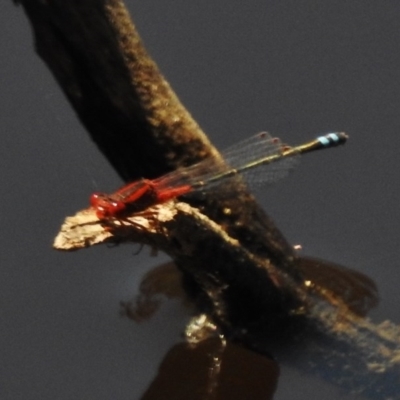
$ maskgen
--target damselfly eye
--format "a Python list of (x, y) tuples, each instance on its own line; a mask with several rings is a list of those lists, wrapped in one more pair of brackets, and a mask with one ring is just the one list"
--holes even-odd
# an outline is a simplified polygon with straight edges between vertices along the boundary
[(93, 193), (90, 197), (90, 201), (89, 201), (91, 206), (95, 208), (98, 204), (99, 203), (99, 199), (104, 196), (103, 194), (99, 193), (95, 192), (97, 193)]
[(93, 193), (90, 198), (90, 205), (96, 209), (96, 214), (99, 219), (107, 218), (111, 217), (115, 217), (124, 210), (125, 210), (126, 206), (124, 202), (115, 200), (109, 196), (105, 194), (101, 193)]
[(110, 216), (115, 216), (122, 211), (125, 210), (126, 206), (124, 202), (120, 201), (116, 201), (109, 199), (106, 200), (106, 206), (104, 203), (102, 206), (105, 210), (109, 217)]

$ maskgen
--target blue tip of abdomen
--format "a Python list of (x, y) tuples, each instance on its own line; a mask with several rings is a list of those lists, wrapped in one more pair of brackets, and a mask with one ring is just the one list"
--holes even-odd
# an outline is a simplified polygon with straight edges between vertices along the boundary
[(348, 137), (344, 132), (340, 132), (336, 133), (337, 132), (333, 133), (329, 133), (323, 136), (318, 137), (317, 139), (320, 143), (322, 145), (325, 147), (334, 146), (345, 143), (347, 141)]

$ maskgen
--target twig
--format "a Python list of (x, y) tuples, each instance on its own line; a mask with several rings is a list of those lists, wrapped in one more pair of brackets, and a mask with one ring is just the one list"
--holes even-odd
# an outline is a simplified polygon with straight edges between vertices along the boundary
[[(92, 138), (122, 178), (128, 181), (143, 176), (151, 178), (181, 166), (190, 164), (217, 153), (189, 114), (181, 104), (145, 50), (122, 2), (118, 0), (50, 0), (20, 0), (33, 26), (37, 51), (50, 68)], [(70, 250), (110, 240), (128, 241), (135, 240), (157, 246), (171, 255), (184, 274), (186, 287), (201, 309), (209, 312), (221, 326), (244, 333), (256, 321), (260, 324), (275, 313), (287, 313), (304, 305), (294, 283), (301, 282), (293, 249), (243, 186), (238, 183), (225, 191), (211, 193), (195, 203), (190, 201), (197, 209), (181, 205), (165, 205), (149, 219), (133, 218), (135, 224), (109, 227), (99, 224), (90, 210), (79, 213), (74, 220), (68, 219), (56, 241), (56, 247)]]

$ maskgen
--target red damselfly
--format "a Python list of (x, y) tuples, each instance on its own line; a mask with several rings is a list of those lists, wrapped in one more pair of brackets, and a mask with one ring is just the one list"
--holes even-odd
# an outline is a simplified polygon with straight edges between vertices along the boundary
[(239, 174), (251, 182), (262, 183), (274, 182), (286, 176), (289, 170), (293, 168), (300, 154), (344, 144), (349, 137), (343, 132), (326, 134), (304, 144), (293, 147), (283, 144), (279, 138), (272, 137), (265, 131), (236, 144), (221, 153), (222, 158), (208, 158), (198, 163), (188, 167), (179, 169), (152, 180), (142, 178), (124, 186), (113, 194), (95, 193), (90, 197), (90, 204), (96, 210), (96, 214), (99, 219), (116, 218), (124, 218), (128, 216), (145, 210), (150, 207), (194, 191), (205, 190)]

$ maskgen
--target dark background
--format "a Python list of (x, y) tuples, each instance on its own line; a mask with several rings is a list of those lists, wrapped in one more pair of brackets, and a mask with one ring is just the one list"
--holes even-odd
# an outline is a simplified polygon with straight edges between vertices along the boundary
[[(260, 200), (290, 241), (302, 245), (304, 253), (334, 261), (366, 273), (378, 283), (382, 304), (371, 314), (376, 323), (387, 318), (400, 323), (399, 297), (400, 171), (399, 147), (400, 107), (400, 3), (396, 1), (318, 1), (260, 0), (249, 2), (220, 0), (211, 2), (149, 0), (141, 2), (128, 1), (128, 5), (146, 46), (184, 103), (220, 149), (262, 130), (268, 130), (290, 144), (296, 144), (328, 131), (346, 130), (351, 137), (346, 147), (307, 156), (292, 176), (279, 184), (259, 191)], [(69, 254), (57, 252), (50, 247), (64, 217), (86, 206), (88, 197), (94, 190), (112, 191), (122, 183), (89, 139), (47, 68), (35, 54), (30, 27), (21, 7), (15, 7), (10, 0), (0, 4), (0, 113), (1, 133), (0, 156), (1, 169), (0, 332), (0, 399), (137, 399), (155, 375), (159, 363), (172, 343), (177, 342), (187, 314), (178, 302), (166, 302), (156, 318), (139, 325), (118, 315), (118, 302), (134, 296), (143, 271), (168, 259), (163, 254), (153, 259), (147, 247), (136, 257), (137, 246), (126, 246), (110, 249), (104, 246)], [(353, 398), (330, 384), (283, 365), (276, 399)]]

